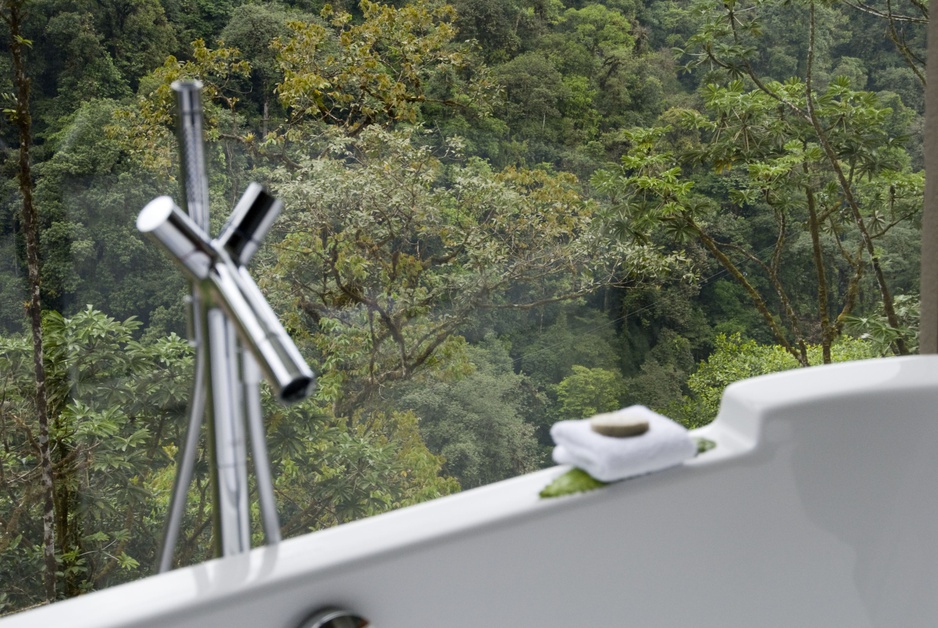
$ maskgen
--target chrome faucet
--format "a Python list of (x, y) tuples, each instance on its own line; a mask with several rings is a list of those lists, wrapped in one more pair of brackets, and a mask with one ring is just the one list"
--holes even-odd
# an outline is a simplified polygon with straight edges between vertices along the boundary
[(260, 408), (259, 371), (266, 378), (278, 399), (284, 402), (299, 401), (310, 394), (314, 386), (314, 375), (245, 267), (283, 206), (255, 182), (250, 185), (215, 240), (208, 236), (208, 196), (202, 144), (200, 82), (174, 82), (179, 108), (179, 138), (183, 180), (188, 216), (166, 195), (152, 200), (138, 215), (137, 228), (161, 246), (174, 260), (191, 282), (191, 337), (196, 349), (196, 374), (190, 406), (186, 443), (182, 449), (159, 561), (159, 571), (169, 571), (191, 481), (203, 418), (208, 408), (209, 443), (213, 459), (213, 507), (215, 555), (227, 556), (250, 550), (249, 513), (245, 439), (245, 419), (254, 459), (262, 524), (268, 545), (280, 542), (280, 533)]
[[(295, 401), (306, 397), (313, 382), (313, 375), (272, 309), (240, 260), (232, 259), (226, 244), (234, 238), (210, 240), (168, 196), (161, 196), (150, 202), (138, 216), (137, 229), (157, 242), (170, 254), (195, 286), (208, 309), (220, 308), (235, 328), (239, 339), (248, 347), (280, 400)], [(235, 227), (228, 227), (221, 236), (240, 230)]]

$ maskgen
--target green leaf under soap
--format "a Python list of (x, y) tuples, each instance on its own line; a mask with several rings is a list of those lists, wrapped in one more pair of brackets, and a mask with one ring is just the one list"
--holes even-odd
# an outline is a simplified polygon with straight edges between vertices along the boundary
[(550, 498), (573, 494), (592, 490), (606, 486), (607, 483), (597, 480), (584, 471), (578, 468), (574, 468), (558, 477), (539, 493), (540, 497), (545, 498)]
[(697, 456), (716, 447), (716, 442), (705, 438), (694, 438), (697, 446)]

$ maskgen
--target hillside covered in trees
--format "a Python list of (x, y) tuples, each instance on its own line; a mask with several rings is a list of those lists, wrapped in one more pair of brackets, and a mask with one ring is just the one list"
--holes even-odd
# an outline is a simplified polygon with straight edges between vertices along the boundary
[[(882, 1), (746, 0), (415, 0), (407, 1), (1, 0), (0, 183), (0, 614), (148, 575), (156, 557), (191, 387), (193, 354), (186, 337), (183, 276), (133, 227), (139, 210), (156, 195), (181, 195), (171, 82), (190, 77), (203, 81), (212, 217), (219, 224), (251, 180), (267, 185), (286, 207), (251, 270), (319, 378), (314, 398), (291, 407), (264, 400), (283, 535), (296, 535), (535, 470), (549, 464), (550, 424), (640, 402), (695, 428), (714, 419), (723, 387), (741, 378), (788, 368), (916, 351), (921, 204), (926, 4), (917, 0)], [(209, 557), (211, 522), (208, 459), (200, 457), (176, 561), (188, 564)]]

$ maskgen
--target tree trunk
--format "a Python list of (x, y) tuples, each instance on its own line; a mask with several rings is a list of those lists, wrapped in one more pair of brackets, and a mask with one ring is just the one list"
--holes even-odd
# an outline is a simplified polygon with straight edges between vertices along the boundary
[[(893, 329), (898, 329), (900, 325), (894, 306), (893, 298), (890, 291), (875, 247), (854, 195), (852, 186), (844, 174), (840, 165), (840, 161), (831, 145), (826, 132), (815, 113), (812, 79), (815, 35), (816, 31), (815, 10), (815, 2), (810, 2), (809, 7), (809, 29), (808, 70), (806, 80), (806, 118), (815, 130), (819, 142), (836, 176), (861, 238), (867, 250), (881, 296), (883, 309), (889, 324)], [(895, 341), (896, 354), (907, 355), (909, 351), (904, 340), (899, 336)]]
[(29, 110), (30, 82), (25, 70), (23, 52), (30, 42), (22, 37), (21, 30), (24, 15), (23, 0), (5, 0), (3, 19), (8, 26), (10, 37), (10, 53), (14, 74), (14, 86), (16, 91), (15, 118), (19, 133), (19, 186), (22, 197), (21, 224), (26, 243), (27, 271), (30, 296), (27, 307), (31, 327), (35, 384), (35, 404), (39, 429), (38, 441), (43, 499), (42, 525), (43, 531), (44, 590), (47, 600), (53, 601), (56, 596), (55, 522), (53, 468), (51, 457), (48, 408), (43, 360), (42, 314), (40, 288), (39, 233), (38, 216), (32, 200), (33, 186), (30, 167), (31, 119)]
[[(832, 363), (831, 347), (834, 339), (834, 331), (831, 324), (828, 300), (829, 299), (822, 246), (820, 236), (820, 225), (817, 212), (816, 201), (813, 190), (807, 185), (805, 189), (808, 211), (808, 227), (811, 235), (813, 258), (816, 274), (818, 293), (818, 306), (820, 315), (822, 358), (824, 364)], [(807, 167), (803, 166), (806, 174), (807, 174)]]
[(741, 271), (721, 249), (719, 245), (695, 223), (693, 227), (704, 245), (720, 263), (745, 290), (770, 329), (777, 343), (796, 359), (801, 366), (805, 367), (809, 366), (803, 344), (800, 351), (789, 342), (788, 337), (776, 321), (762, 297)]

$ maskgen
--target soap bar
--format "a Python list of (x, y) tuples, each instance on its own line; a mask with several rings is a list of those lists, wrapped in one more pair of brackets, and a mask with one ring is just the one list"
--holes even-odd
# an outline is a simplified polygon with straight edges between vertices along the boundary
[(598, 414), (590, 418), (590, 426), (593, 431), (603, 435), (618, 438), (624, 438), (642, 435), (648, 431), (649, 423), (646, 419), (621, 411), (613, 413)]

